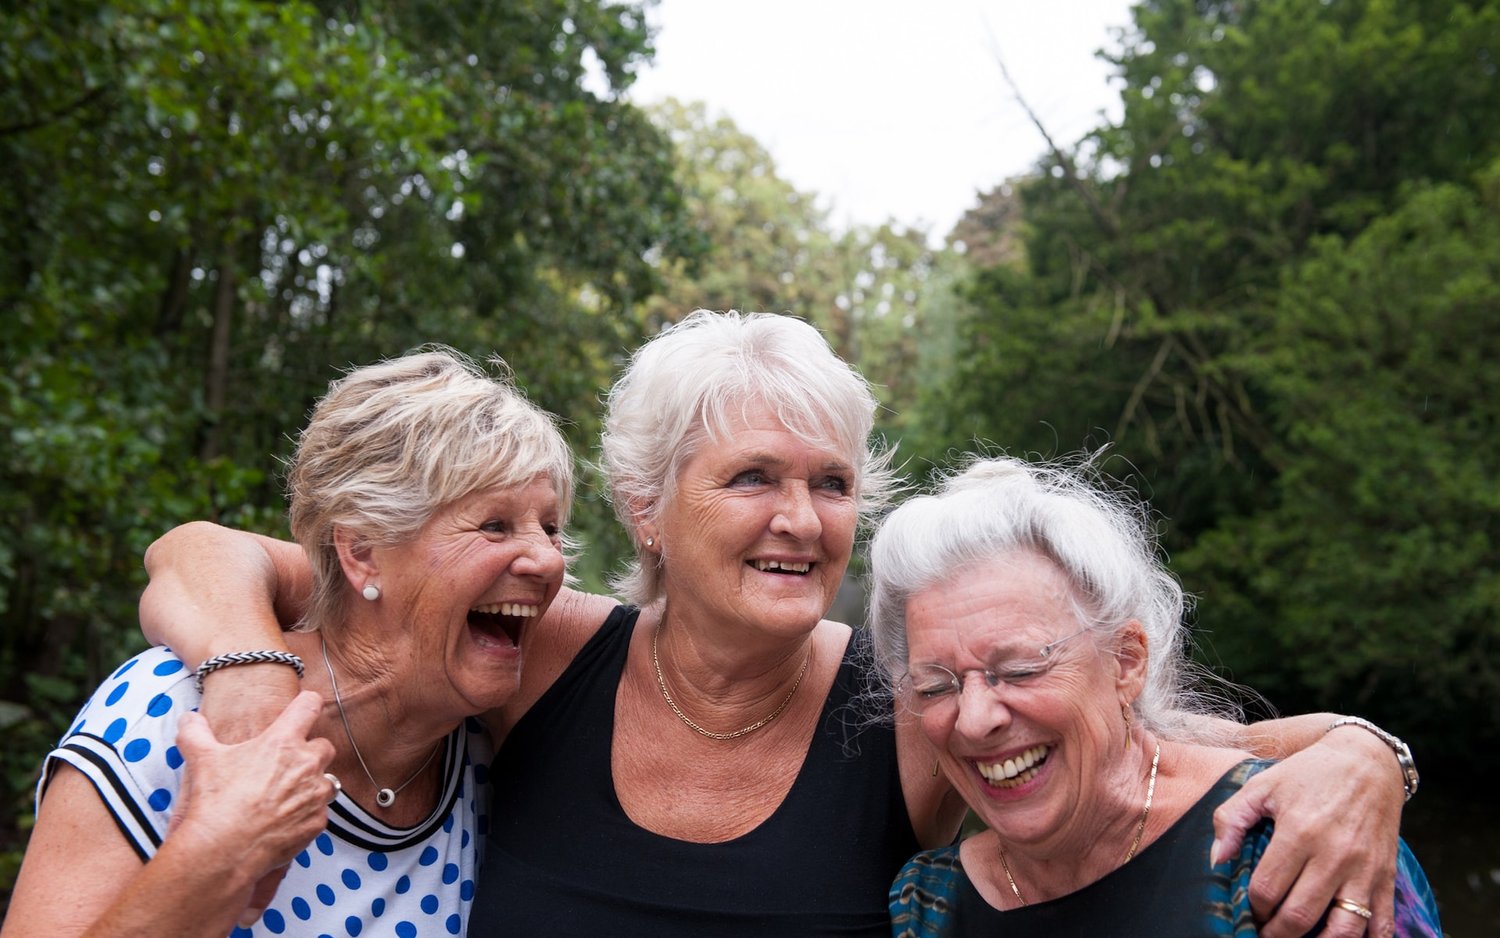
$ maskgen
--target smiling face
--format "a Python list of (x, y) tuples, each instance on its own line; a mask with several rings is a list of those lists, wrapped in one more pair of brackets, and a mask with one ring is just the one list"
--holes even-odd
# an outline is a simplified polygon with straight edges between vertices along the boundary
[(521, 633), (540, 618), (560, 590), (564, 571), (560, 529), (561, 511), (553, 482), (543, 475), (522, 486), (480, 490), (443, 507), (428, 521), (414, 541), (394, 546), (372, 548), (368, 554), (383, 594), (377, 605), (393, 662), (401, 662), (420, 692), (434, 698), (427, 706), (451, 705), (456, 716), (476, 714), (506, 702), (519, 686)]
[(661, 511), (652, 532), (664, 557), (664, 584), (670, 616), (722, 628), (747, 628), (781, 636), (805, 634), (813, 629), (831, 605), (849, 562), (856, 528), (855, 471), (849, 456), (808, 442), (786, 428), (765, 405), (756, 404), (731, 420), (717, 439), (709, 438), (678, 474), (674, 498)]
[[(1088, 632), (1058, 644), (1044, 660), (1038, 654), (1044, 646), (1072, 636), (1082, 628), (1065, 575), (1051, 561), (1030, 552), (963, 569), (909, 600), (906, 610), (910, 668), (936, 664), (962, 676), (963, 692), (924, 709), (920, 725), (964, 799), (1009, 846), (1020, 845), (1046, 853), (1085, 846), (1115, 808), (1115, 780), (1130, 770), (1123, 759), (1125, 732), (1120, 706), (1137, 694), (1145, 654), (1105, 652)], [(988, 687), (985, 669), (1001, 679)]]

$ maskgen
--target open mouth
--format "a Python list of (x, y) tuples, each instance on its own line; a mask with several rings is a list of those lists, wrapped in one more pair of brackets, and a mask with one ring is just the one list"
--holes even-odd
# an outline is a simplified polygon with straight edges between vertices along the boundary
[(810, 572), (813, 564), (806, 562), (792, 562), (773, 560), (754, 560), (749, 563), (760, 572), (766, 572), (804, 576)]
[(976, 761), (974, 764), (979, 772), (990, 784), (1000, 788), (1013, 788), (1023, 784), (1034, 778), (1051, 753), (1050, 747), (1039, 745), (1030, 748), (1015, 756), (1001, 762), (989, 763)]
[(479, 605), (470, 609), (467, 618), (470, 627), (481, 639), (481, 643), (518, 646), (525, 624), (539, 614), (539, 605), (505, 602)]

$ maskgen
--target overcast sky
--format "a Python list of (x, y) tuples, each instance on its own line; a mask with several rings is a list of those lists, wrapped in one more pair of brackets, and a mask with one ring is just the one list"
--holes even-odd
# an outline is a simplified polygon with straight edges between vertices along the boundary
[(1128, 0), (662, 0), (651, 17), (658, 26), (656, 65), (642, 73), (630, 96), (644, 104), (669, 96), (707, 102), (712, 112), (725, 114), (769, 149), (782, 176), (801, 190), (819, 193), (835, 224), (878, 224), (889, 218), (927, 228), (939, 239), (975, 201), (975, 194), (1029, 168), (1045, 145), (1007, 90), (995, 61), (996, 48), (1028, 99), (1060, 142), (1071, 142), (1096, 123), (1100, 112), (1118, 110), (1108, 66), (1093, 56), (1100, 47), (1115, 46), (1111, 29), (1129, 24)]

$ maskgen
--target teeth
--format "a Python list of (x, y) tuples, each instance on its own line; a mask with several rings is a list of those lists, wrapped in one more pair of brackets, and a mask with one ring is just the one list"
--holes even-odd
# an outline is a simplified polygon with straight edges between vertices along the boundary
[[(1002, 787), (1012, 787), (1029, 779), (1034, 767), (1046, 758), (1049, 751), (1048, 747), (1039, 745), (1026, 750), (1002, 763), (976, 763), (977, 769), (986, 780)], [(1024, 773), (1027, 778), (1020, 778)]]
[(753, 562), (756, 569), (763, 572), (772, 571), (780, 571), (794, 573), (806, 573), (811, 569), (811, 564), (806, 562), (797, 563), (772, 560), (758, 560)]
[(492, 615), (502, 615), (528, 618), (537, 616), (539, 612), (539, 606), (534, 604), (526, 604), (506, 602), (504, 603), (483, 604), (473, 607), (473, 611), (483, 614)]

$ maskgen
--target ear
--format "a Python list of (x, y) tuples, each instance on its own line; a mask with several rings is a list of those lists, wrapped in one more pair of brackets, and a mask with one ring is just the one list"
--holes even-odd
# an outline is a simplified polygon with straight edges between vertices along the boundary
[(357, 592), (367, 584), (379, 579), (379, 568), (374, 558), (374, 552), (370, 546), (361, 540), (347, 526), (335, 525), (333, 535), (333, 542), (345, 577)]
[[(631, 520), (637, 544), (648, 552), (660, 554), (661, 550), (661, 538), (659, 528), (654, 519), (653, 504), (641, 499), (631, 499), (628, 504), (629, 516)], [(646, 545), (649, 540), (653, 542), (650, 546)]]
[(1128, 704), (1134, 701), (1144, 688), (1149, 660), (1149, 639), (1142, 624), (1137, 620), (1131, 620), (1116, 636), (1115, 660), (1117, 668), (1116, 685), (1123, 701)]

